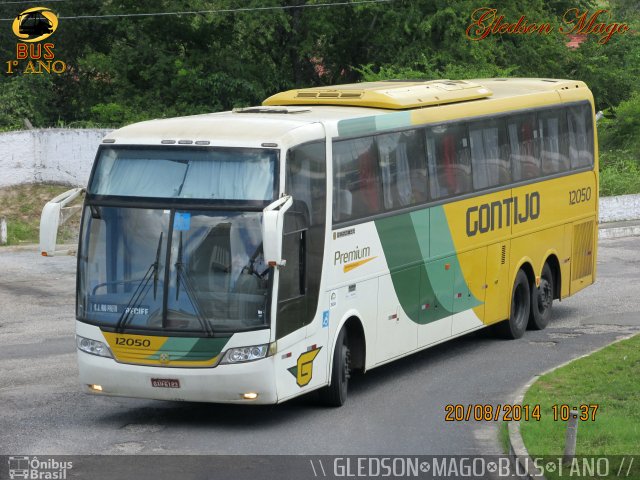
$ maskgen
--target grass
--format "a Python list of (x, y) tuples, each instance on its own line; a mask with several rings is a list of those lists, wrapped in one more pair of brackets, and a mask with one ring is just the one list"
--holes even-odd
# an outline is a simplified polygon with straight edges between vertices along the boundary
[(609, 196), (640, 193), (640, 161), (634, 153), (630, 150), (610, 150), (600, 152), (600, 196)]
[(498, 435), (500, 444), (502, 448), (504, 453), (509, 453), (510, 449), (509, 433), (508, 428), (508, 422), (501, 422), (499, 429), (499, 433)]
[[(574, 406), (588, 404), (598, 404), (594, 421), (580, 421), (578, 425), (576, 454), (602, 456), (640, 454), (640, 390), (638, 383), (640, 376), (640, 334), (630, 339), (615, 343), (594, 354), (576, 361), (540, 378), (527, 392), (522, 404), (541, 405), (541, 421), (521, 422), (521, 434), (531, 457), (558, 456), (563, 455), (566, 430), (566, 422), (554, 420), (552, 406), (564, 404)], [(615, 476), (621, 457), (610, 460), (610, 469)], [(547, 478), (559, 478), (556, 472), (547, 472)], [(634, 466), (636, 475), (640, 476), (640, 465)]]
[[(39, 242), (39, 226), (42, 209), (47, 202), (56, 196), (70, 189), (69, 186), (46, 184), (24, 184), (22, 185), (0, 188), (0, 218), (5, 216), (7, 224), (7, 235), (8, 245), (30, 244)], [(79, 216), (75, 215), (64, 225), (59, 230), (58, 243), (71, 243), (77, 241), (79, 226)]]

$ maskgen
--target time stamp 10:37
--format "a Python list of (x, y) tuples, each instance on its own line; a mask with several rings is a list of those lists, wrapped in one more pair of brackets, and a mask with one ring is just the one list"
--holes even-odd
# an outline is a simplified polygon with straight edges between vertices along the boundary
[[(539, 404), (532, 405), (508, 404), (447, 404), (445, 408), (445, 421), (528, 421), (532, 420), (540, 421), (544, 411)], [(553, 404), (549, 409), (554, 421), (561, 421), (565, 422), (571, 419), (583, 421), (595, 421), (599, 404), (584, 404), (573, 406), (566, 404)]]

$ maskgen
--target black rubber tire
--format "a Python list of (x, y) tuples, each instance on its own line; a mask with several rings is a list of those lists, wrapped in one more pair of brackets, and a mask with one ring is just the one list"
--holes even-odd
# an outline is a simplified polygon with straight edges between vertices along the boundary
[(521, 269), (516, 276), (512, 293), (511, 307), (510, 312), (510, 318), (496, 325), (496, 331), (502, 338), (511, 339), (517, 339), (522, 337), (526, 330), (530, 313), (530, 307), (531, 299), (529, 283), (527, 276)]
[(530, 314), (528, 324), (529, 329), (536, 330), (542, 330), (547, 326), (550, 320), (555, 286), (552, 271), (548, 263), (545, 263), (541, 274), (539, 288), (531, 288), (531, 301)]
[(328, 406), (335, 407), (339, 407), (343, 405), (347, 399), (348, 385), (350, 374), (350, 352), (346, 330), (343, 328), (339, 333), (334, 352), (330, 385), (321, 389), (319, 393), (321, 402)]

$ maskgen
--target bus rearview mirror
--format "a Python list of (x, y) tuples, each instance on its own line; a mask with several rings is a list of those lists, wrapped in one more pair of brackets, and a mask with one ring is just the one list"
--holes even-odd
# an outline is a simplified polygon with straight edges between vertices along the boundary
[(41, 215), (39, 235), (40, 241), (40, 251), (43, 256), (53, 256), (56, 254), (64, 253), (55, 250), (59, 226), (63, 224), (71, 215), (80, 210), (80, 206), (70, 207), (67, 206), (85, 192), (84, 188), (74, 188), (59, 195), (47, 203), (44, 207)]
[(286, 212), (293, 205), (293, 200), (291, 196), (286, 195), (273, 202), (263, 210), (262, 228), (263, 246), (263, 250), (265, 263), (271, 267), (277, 267), (284, 266), (285, 262), (282, 258), (282, 235), (284, 223), (284, 216)]

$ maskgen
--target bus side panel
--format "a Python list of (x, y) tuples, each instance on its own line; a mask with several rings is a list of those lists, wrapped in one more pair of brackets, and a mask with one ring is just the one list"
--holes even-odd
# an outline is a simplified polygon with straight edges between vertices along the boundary
[[(512, 231), (514, 239), (518, 239), (518, 250), (513, 242), (511, 263), (514, 268), (527, 256), (531, 258), (536, 278), (540, 275), (544, 262), (551, 251), (556, 253), (561, 270), (561, 297), (573, 294), (593, 282), (597, 228), (596, 216), (597, 208), (597, 186), (595, 173), (591, 171), (561, 177), (513, 189), (513, 197), (518, 199), (518, 205), (514, 206)], [(512, 282), (517, 271), (512, 271)]]
[(536, 285), (541, 273), (545, 262), (550, 255), (556, 255), (560, 260), (567, 253), (563, 251), (565, 245), (564, 238), (564, 226), (561, 225), (556, 227), (529, 233), (513, 239), (511, 243), (511, 280), (506, 286), (509, 293), (507, 305), (510, 305), (510, 296), (512, 287), (519, 268), (525, 263), (529, 263), (534, 271)]
[[(300, 339), (296, 331), (288, 336), (294, 337), (297, 341), (293, 344), (285, 337), (278, 341), (278, 349), (274, 360), (278, 403), (317, 388), (327, 383), (327, 366), (331, 357), (331, 349), (327, 343), (327, 329), (325, 328), (317, 332), (316, 336)], [(290, 345), (285, 348), (279, 348), (283, 340)], [(298, 331), (306, 331), (302, 329)]]
[(572, 227), (571, 278), (571, 294), (576, 293), (594, 282), (596, 252), (597, 230), (597, 223), (595, 217), (583, 221), (575, 222)]
[[(324, 330), (328, 330), (328, 347), (333, 348), (340, 330), (345, 321), (352, 317), (359, 319), (363, 328), (365, 340), (365, 370), (375, 366), (377, 353), (375, 347), (377, 340), (377, 323), (379, 290), (378, 288), (379, 278), (363, 280), (326, 292), (329, 308), (327, 313), (329, 326)], [(380, 296), (388, 297), (397, 303), (397, 298), (393, 290), (385, 292)], [(331, 366), (328, 365), (328, 372)]]
[(509, 273), (510, 241), (506, 241), (491, 245), (487, 248), (486, 267), (486, 285), (484, 322), (487, 324), (492, 324), (509, 318), (510, 292), (510, 277)]
[[(327, 245), (328, 262), (323, 271), (327, 279), (325, 294), (329, 310), (329, 324), (328, 331), (329, 345), (334, 344), (342, 323), (352, 316), (358, 318), (363, 327), (366, 344), (365, 369), (372, 368), (377, 362), (376, 346), (377, 342), (378, 303), (378, 286), (379, 278), (390, 273), (387, 258), (374, 221), (332, 230), (331, 238)], [(399, 296), (392, 287), (381, 295), (397, 305), (400, 304)], [(405, 238), (407, 225), (399, 225), (398, 237)], [(395, 239), (396, 231), (391, 232)]]
[[(597, 209), (597, 188), (594, 172), (584, 172), (573, 175), (569, 175), (519, 187), (513, 189), (514, 206), (512, 232), (514, 237), (534, 231), (572, 222), (585, 218), (594, 216)], [(515, 201), (517, 197), (517, 205)]]
[[(461, 300), (467, 300), (466, 309), (472, 308), (476, 317), (486, 325), (505, 318), (495, 318), (501, 316), (498, 304), (499, 300), (495, 298), (495, 290), (502, 287), (502, 281), (499, 288), (495, 283), (495, 276), (506, 274), (496, 267), (496, 251), (487, 247), (498, 242), (502, 244), (507, 242), (510, 235), (511, 188), (496, 192), (452, 202), (441, 207), (431, 208), (431, 238), (441, 236), (445, 228), (450, 231), (451, 246), (447, 249), (455, 253), (456, 264), (451, 266), (456, 270), (456, 283), (458, 290), (452, 291), (452, 295), (463, 295), (456, 303), (455, 314), (463, 311)], [(454, 326), (454, 333), (464, 331), (467, 321), (455, 320), (461, 326)], [(444, 252), (444, 248), (437, 249), (432, 247), (432, 255)], [(446, 221), (440, 218), (439, 211), (443, 211)], [(488, 278), (494, 279), (489, 291)], [(483, 303), (489, 302), (488, 309)]]
[(559, 258), (561, 274), (561, 279), (565, 280), (561, 282), (560, 297), (562, 300), (571, 294), (570, 286), (571, 286), (570, 278), (571, 272), (571, 260), (572, 242), (573, 224), (566, 224), (564, 227), (564, 243), (561, 257)]
[[(376, 359), (379, 363), (404, 354), (417, 348), (418, 325), (414, 320), (417, 315), (417, 306), (419, 294), (420, 276), (420, 270), (417, 266), (380, 277), (379, 282), (379, 290), (382, 294), (378, 296), (378, 313), (376, 351)], [(415, 311), (405, 311), (394, 292), (399, 289), (403, 290), (404, 294), (415, 299), (410, 306)]]
[(486, 265), (487, 247), (482, 248), (459, 254), (458, 259), (460, 264), (475, 272), (475, 274), (465, 279), (461, 269), (456, 272), (453, 291), (453, 310), (457, 315), (453, 316), (452, 334), (456, 335), (483, 326), (485, 316), (486, 274)]

